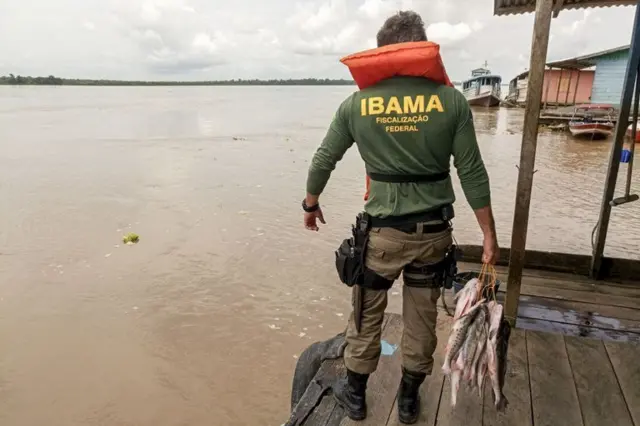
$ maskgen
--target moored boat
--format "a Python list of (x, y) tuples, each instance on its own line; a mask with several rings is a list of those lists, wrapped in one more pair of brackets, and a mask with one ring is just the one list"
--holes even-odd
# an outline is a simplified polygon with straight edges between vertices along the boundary
[[(615, 126), (612, 119), (612, 115), (614, 111), (613, 106), (608, 104), (583, 104), (574, 106), (574, 113), (569, 125), (569, 130), (574, 137), (597, 139), (605, 139), (611, 135)], [(601, 118), (596, 118), (595, 115), (605, 115)]]
[(491, 74), (490, 70), (486, 68), (486, 61), (485, 68), (479, 68), (471, 71), (472, 77), (464, 81), (462, 85), (462, 92), (470, 105), (486, 107), (493, 107), (499, 105), (501, 101), (501, 84), (502, 80), (501, 76)]
[[(635, 141), (636, 143), (640, 142), (640, 123), (638, 123), (637, 126), (635, 137)], [(625, 133), (625, 136), (629, 138), (632, 138), (632, 128), (633, 124), (630, 124), (627, 129)]]

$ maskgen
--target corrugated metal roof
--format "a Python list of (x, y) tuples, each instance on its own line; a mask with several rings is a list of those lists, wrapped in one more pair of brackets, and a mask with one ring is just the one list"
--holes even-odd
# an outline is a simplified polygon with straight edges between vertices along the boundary
[(587, 68), (595, 65), (594, 59), (614, 53), (625, 51), (630, 49), (630, 45), (627, 45), (600, 51), (586, 55), (556, 61), (548, 62), (546, 66), (561, 68), (569, 68), (578, 69)]
[[(535, 11), (536, 0), (494, 0), (494, 15), (506, 15), (530, 13)], [(637, 0), (564, 0), (559, 10), (592, 8), (620, 6), (632, 6), (637, 4)], [(557, 4), (558, 0), (554, 0), (554, 4)]]

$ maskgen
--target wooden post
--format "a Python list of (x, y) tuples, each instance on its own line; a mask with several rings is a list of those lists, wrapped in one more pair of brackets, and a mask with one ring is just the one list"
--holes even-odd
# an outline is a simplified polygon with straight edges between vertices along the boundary
[(579, 88), (580, 79), (582, 70), (578, 70), (577, 69), (578, 73), (576, 84), (576, 87), (574, 93), (572, 104), (575, 105), (576, 103), (577, 92)]
[(543, 85), (545, 80), (546, 80), (546, 88), (545, 92), (544, 109), (546, 110), (548, 105), (549, 95), (549, 91), (551, 80), (553, 68), (551, 66), (549, 69), (549, 75), (550, 75), (549, 79), (546, 79), (547, 71), (545, 68), (543, 79)]
[(553, 7), (553, 0), (537, 0), (531, 50), (529, 80), (527, 91), (526, 108), (523, 131), (512, 234), (505, 311), (504, 315), (509, 322), (515, 325), (517, 316), (522, 274), (524, 263), (529, 212), (533, 180), (541, 100), (545, 72), (545, 68)]
[(564, 105), (567, 105), (568, 101), (569, 91), (570, 93), (570, 87), (572, 79), (573, 74), (573, 70), (570, 70), (569, 77), (568, 85), (565, 98)]
[(591, 278), (599, 279), (601, 274), (602, 258), (606, 241), (607, 234), (611, 211), (611, 201), (614, 195), (625, 132), (629, 124), (629, 116), (634, 86), (640, 62), (640, 31), (637, 30), (640, 23), (640, 0), (636, 8), (628, 62), (621, 97), (619, 114), (614, 135), (614, 142), (611, 149), (608, 168), (597, 228), (596, 237), (593, 249), (591, 263)]
[(557, 90), (556, 95), (556, 107), (560, 106), (559, 105), (559, 95), (561, 84), (563, 78), (564, 68), (561, 68), (560, 71), (560, 76), (558, 80)]

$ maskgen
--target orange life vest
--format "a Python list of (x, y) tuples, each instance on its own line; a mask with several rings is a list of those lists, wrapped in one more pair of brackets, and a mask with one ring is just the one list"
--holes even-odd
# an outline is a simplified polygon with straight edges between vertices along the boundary
[[(381, 47), (360, 52), (343, 57), (340, 61), (347, 66), (356, 84), (361, 90), (396, 75), (422, 77), (453, 87), (452, 83), (447, 74), (440, 53), (440, 46), (434, 42), (425, 41), (421, 42), (408, 42), (388, 45)], [(369, 196), (370, 179), (367, 174), (364, 201), (368, 200)]]

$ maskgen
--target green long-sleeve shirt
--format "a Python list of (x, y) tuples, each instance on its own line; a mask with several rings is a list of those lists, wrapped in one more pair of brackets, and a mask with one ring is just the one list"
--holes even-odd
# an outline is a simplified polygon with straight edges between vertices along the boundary
[[(449, 171), (452, 156), (467, 201), (473, 210), (490, 205), (490, 192), (489, 179), (478, 146), (470, 108), (462, 93), (455, 89), (424, 78), (397, 76), (350, 95), (339, 107), (324, 139), (313, 157), (308, 174), (307, 192), (314, 195), (320, 195), (337, 163), (355, 141), (368, 172), (391, 174), (433, 174)], [(369, 198), (365, 205), (365, 211), (376, 217), (399, 216), (426, 211), (455, 201), (451, 177), (441, 181), (420, 183), (390, 183), (371, 180)]]

